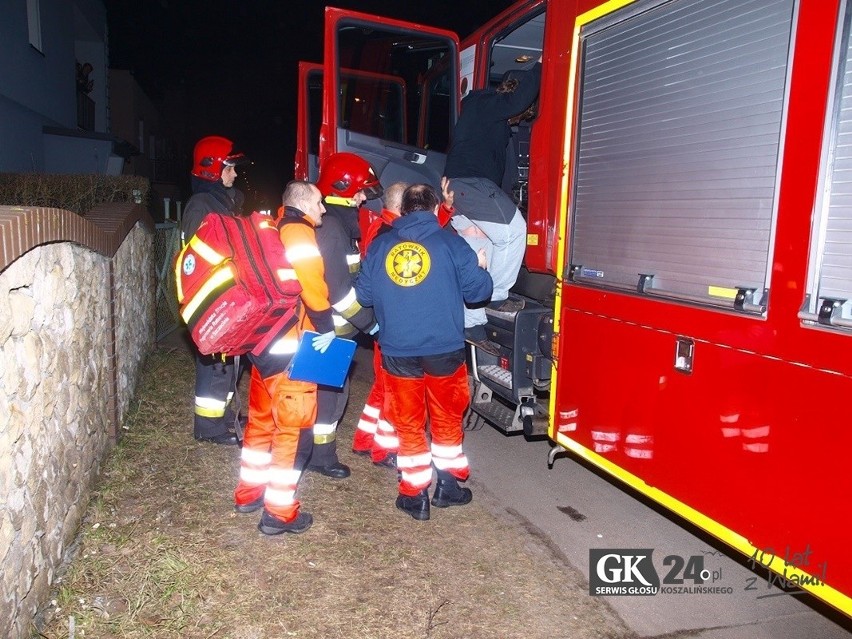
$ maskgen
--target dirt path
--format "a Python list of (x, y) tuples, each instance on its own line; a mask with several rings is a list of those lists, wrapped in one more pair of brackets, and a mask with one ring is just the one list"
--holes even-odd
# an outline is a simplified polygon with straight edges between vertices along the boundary
[(193, 367), (189, 353), (182, 349), (160, 349), (149, 360), (125, 437), (107, 461), (96, 494), (88, 510), (74, 558), (52, 603), (46, 607), (41, 637), (149, 637), (255, 639), (299, 638), (496, 639), (624, 638), (631, 634), (600, 600), (589, 597), (582, 577), (511, 520), (496, 517), (475, 499), (469, 506), (436, 511), (429, 522), (417, 522), (394, 509), (396, 473), (348, 453), (354, 427), (370, 382), (369, 352), (358, 355), (349, 410), (339, 430), (341, 460), (353, 467), (352, 478), (339, 482), (308, 472), (298, 490), (304, 508), (314, 514), (315, 524), (306, 535), (269, 538), (255, 530), (259, 514), (237, 515), (232, 510), (232, 492), (238, 469), (238, 449), (196, 443), (191, 436)]

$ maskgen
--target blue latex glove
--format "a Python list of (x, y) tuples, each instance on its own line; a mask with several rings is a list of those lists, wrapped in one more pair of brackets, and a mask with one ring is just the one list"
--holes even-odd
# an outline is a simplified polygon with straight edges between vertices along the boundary
[(372, 329), (367, 333), (372, 336), (377, 334), (379, 332), (379, 328), (380, 328), (378, 323), (376, 323)]
[(327, 350), (331, 343), (335, 338), (335, 333), (333, 330), (326, 333), (318, 335), (312, 339), (312, 346), (317, 352), (323, 353)]

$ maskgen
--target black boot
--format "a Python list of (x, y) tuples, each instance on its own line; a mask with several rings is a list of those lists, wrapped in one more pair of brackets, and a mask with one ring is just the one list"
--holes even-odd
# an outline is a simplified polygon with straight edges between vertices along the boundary
[(413, 496), (399, 495), (396, 500), (396, 507), (409, 515), (415, 519), (421, 521), (429, 520), (430, 516), (430, 511), (428, 494), (424, 489), (420, 494)]
[(432, 506), (443, 508), (455, 505), (464, 505), (472, 502), (472, 494), (471, 489), (460, 487), (456, 478), (451, 475), (439, 471), (436, 487), (431, 502)]
[(309, 464), (308, 463), (307, 470), (312, 472), (316, 472), (334, 479), (345, 479), (351, 475), (351, 471), (350, 467), (340, 462), (337, 455), (336, 448), (336, 440), (321, 444), (314, 444)]

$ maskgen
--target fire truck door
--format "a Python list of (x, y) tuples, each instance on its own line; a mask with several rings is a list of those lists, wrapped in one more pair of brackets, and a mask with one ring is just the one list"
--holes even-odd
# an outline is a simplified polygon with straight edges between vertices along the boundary
[(458, 38), (454, 33), (399, 21), (327, 7), (324, 52), (323, 115), (318, 147), (320, 159), (338, 150), (356, 153), (372, 163), (385, 186), (397, 181), (429, 183), (438, 188), (445, 161), (451, 127), (455, 120), (458, 102)]

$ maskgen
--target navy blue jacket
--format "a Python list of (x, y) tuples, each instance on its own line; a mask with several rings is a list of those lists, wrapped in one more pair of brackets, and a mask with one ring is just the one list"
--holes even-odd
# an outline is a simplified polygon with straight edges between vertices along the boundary
[(536, 63), (530, 71), (514, 75), (520, 79), (517, 87), (513, 93), (498, 93), (492, 88), (473, 91), (462, 100), (460, 116), (453, 131), (451, 147), (445, 164), (444, 175), (449, 178), (487, 178), (499, 187), (502, 182), (506, 165), (506, 150), (511, 134), (509, 119), (525, 111), (534, 100), (539, 91), (542, 64)]
[(477, 255), (462, 238), (440, 226), (433, 212), (418, 210), (395, 220), (390, 230), (376, 237), (371, 244), (355, 284), (358, 300), (363, 306), (373, 306), (379, 326), (379, 342), (384, 354), (397, 357), (436, 355), (452, 352), (464, 348), (464, 302), (475, 303), (490, 299), (493, 283), (487, 271), (479, 267)]

